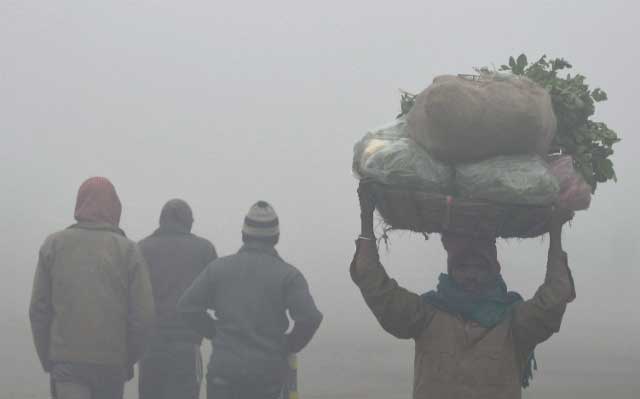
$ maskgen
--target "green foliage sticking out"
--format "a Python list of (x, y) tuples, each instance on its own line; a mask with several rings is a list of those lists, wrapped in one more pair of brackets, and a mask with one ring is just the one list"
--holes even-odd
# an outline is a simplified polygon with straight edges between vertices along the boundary
[(613, 145), (621, 140), (605, 123), (589, 120), (595, 111), (595, 104), (607, 100), (607, 93), (598, 88), (592, 89), (585, 83), (586, 77), (579, 74), (573, 75), (559, 76), (560, 71), (573, 68), (571, 64), (562, 58), (550, 59), (544, 56), (534, 63), (529, 64), (526, 56), (522, 54), (516, 59), (510, 56), (508, 65), (502, 65), (500, 70), (527, 77), (546, 89), (550, 94), (558, 123), (558, 130), (554, 141), (553, 150), (560, 150), (565, 153), (573, 156), (576, 168), (595, 191), (597, 184), (612, 180), (617, 181), (616, 174), (610, 156), (614, 153)]
[(408, 114), (410, 110), (413, 106), (415, 102), (417, 95), (404, 91), (401, 90), (401, 111), (396, 117), (396, 118), (400, 118)]

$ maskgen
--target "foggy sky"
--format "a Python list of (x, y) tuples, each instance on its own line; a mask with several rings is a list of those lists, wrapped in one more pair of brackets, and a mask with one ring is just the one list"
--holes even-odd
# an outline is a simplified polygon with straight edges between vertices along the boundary
[[(533, 59), (543, 54), (567, 58), (592, 86), (605, 88), (610, 100), (598, 105), (596, 119), (605, 121), (623, 137), (613, 157), (620, 182), (601, 185), (588, 212), (580, 212), (564, 236), (579, 298), (569, 306), (561, 332), (538, 349), (540, 369), (526, 398), (576, 397), (607, 392), (610, 398), (629, 398), (640, 388), (637, 377), (640, 319), (636, 307), (639, 301), (638, 163), (638, 47), (640, 7), (629, 1), (494, 1), (442, 2), (302, 1), (234, 2), (116, 1), (94, 2), (63, 0), (52, 2), (0, 0), (0, 185), (1, 255), (4, 277), (1, 281), (0, 398), (42, 396), (48, 386), (31, 341), (26, 310), (39, 246), (48, 234), (71, 224), (76, 190), (87, 176), (105, 175), (114, 183), (123, 203), (122, 227), (132, 239), (139, 240), (155, 229), (161, 206), (170, 198), (181, 197), (192, 205), (195, 217), (194, 232), (213, 241), (221, 255), (238, 250), (243, 215), (258, 198), (270, 201), (280, 215), (282, 236), (279, 252), (305, 274), (326, 321), (301, 358), (302, 397), (355, 397), (354, 391), (393, 375), (393, 383), (375, 388), (401, 398), (409, 395), (412, 345), (384, 334), (367, 308), (347, 272), (359, 226), (355, 181), (350, 170), (353, 143), (371, 128), (392, 120), (399, 110), (399, 88), (418, 93), (438, 74), (472, 72), (472, 67), (499, 65), (524, 51)], [(397, 233), (382, 260), (390, 274), (406, 287), (420, 293), (434, 288), (438, 273), (444, 270), (444, 253), (437, 235), (426, 242), (420, 236)], [(500, 241), (499, 254), (508, 286), (529, 298), (544, 279), (547, 243), (544, 239)]]

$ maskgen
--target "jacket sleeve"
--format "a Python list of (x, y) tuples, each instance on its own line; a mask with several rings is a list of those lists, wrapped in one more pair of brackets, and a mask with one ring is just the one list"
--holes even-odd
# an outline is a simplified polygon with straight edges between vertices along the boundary
[(137, 245), (133, 245), (130, 251), (129, 261), (130, 263), (128, 315), (127, 340), (129, 364), (134, 364), (140, 359), (144, 351), (146, 342), (152, 333), (155, 315), (153, 296), (149, 274), (147, 265)]
[(177, 309), (183, 319), (187, 325), (200, 335), (210, 339), (214, 338), (216, 331), (215, 320), (206, 312), (210, 308), (211, 302), (210, 298), (214, 288), (210, 277), (211, 269), (208, 265), (200, 274), (183, 294), (178, 302)]
[(32, 333), (34, 342), (39, 359), (44, 370), (48, 372), (50, 368), (49, 350), (50, 344), (50, 330), (53, 317), (52, 295), (51, 284), (52, 284), (50, 268), (51, 264), (48, 252), (43, 244), (43, 248), (40, 249), (39, 258), (35, 274), (29, 311)]
[(218, 258), (218, 255), (216, 250), (213, 244), (209, 244), (208, 249), (207, 260), (206, 258), (205, 266), (207, 265)]
[(418, 337), (427, 326), (437, 311), (433, 306), (425, 303), (420, 296), (399, 286), (397, 282), (389, 277), (379, 261), (376, 243), (370, 240), (357, 240), (356, 245), (356, 251), (350, 269), (352, 279), (360, 289), (366, 303), (373, 313), (382, 327), (389, 333), (398, 338), (406, 339)]
[(518, 348), (524, 354), (528, 354), (537, 344), (546, 340), (554, 333), (559, 331), (561, 323), (567, 304), (575, 299), (575, 291), (573, 279), (568, 265), (566, 252), (558, 251), (549, 253), (546, 276), (544, 282), (538, 289), (533, 298), (514, 306), (514, 334)]
[(308, 344), (319, 327), (323, 318), (322, 313), (318, 310), (311, 294), (305, 277), (297, 270), (286, 283), (285, 290), (285, 304), (294, 323), (293, 328), (287, 337), (287, 348), (290, 353), (296, 353), (300, 351)]

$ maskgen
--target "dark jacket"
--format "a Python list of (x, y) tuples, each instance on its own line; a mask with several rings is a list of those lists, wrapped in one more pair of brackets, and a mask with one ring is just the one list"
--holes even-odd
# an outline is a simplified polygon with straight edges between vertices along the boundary
[(375, 241), (359, 240), (351, 269), (351, 276), (360, 289), (367, 304), (385, 330), (396, 337), (415, 340), (414, 385), (413, 398), (418, 399), (443, 398), (513, 399), (521, 398), (521, 385), (522, 377), (529, 355), (535, 346), (559, 331), (566, 305), (575, 298), (575, 291), (566, 256), (564, 252), (549, 252), (546, 278), (532, 299), (516, 304), (506, 318), (493, 328), (485, 328), (477, 323), (443, 311), (426, 302), (422, 297), (399, 286), (396, 281), (388, 277), (379, 260)]
[(105, 223), (81, 222), (71, 227), (49, 236), (40, 249), (39, 260), (35, 276), (30, 307), (30, 316), (34, 342), (44, 369), (49, 371), (52, 362), (86, 363), (106, 366), (129, 367), (139, 359), (152, 327), (154, 310), (150, 283), (146, 264), (136, 244), (125, 237), (120, 229)]
[(208, 240), (198, 237), (190, 232), (193, 220), (191, 210), (186, 202), (179, 200), (171, 200), (163, 208), (160, 219), (160, 227), (151, 235), (140, 242), (139, 246), (148, 265), (150, 274), (156, 308), (156, 337), (172, 341), (188, 342), (197, 344), (201, 344), (202, 336), (186, 325), (176, 310), (178, 299), (210, 262), (217, 258), (215, 248)]
[[(268, 379), (281, 378), (286, 367), (287, 355), (299, 351), (308, 343), (319, 326), (322, 318), (309, 291), (307, 283), (301, 272), (281, 259), (273, 246), (250, 241), (243, 246), (237, 254), (221, 258), (211, 263), (182, 297), (179, 304), (179, 310), (190, 323), (204, 335), (213, 336), (214, 351), (209, 364), (209, 373), (233, 379), (239, 378)], [(286, 335), (289, 325), (287, 310), (295, 324), (291, 332)], [(207, 308), (212, 309), (216, 316), (215, 323), (206, 312)]]

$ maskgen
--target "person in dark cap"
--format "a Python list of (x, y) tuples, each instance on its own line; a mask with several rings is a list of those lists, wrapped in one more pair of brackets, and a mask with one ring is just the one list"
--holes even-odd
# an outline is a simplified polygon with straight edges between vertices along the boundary
[(151, 235), (140, 242), (139, 246), (148, 264), (156, 307), (156, 327), (145, 354), (139, 364), (139, 399), (198, 399), (201, 385), (202, 365), (200, 348), (203, 337), (185, 324), (176, 309), (178, 299), (210, 262), (217, 258), (216, 250), (210, 241), (191, 233), (194, 220), (192, 210), (185, 200), (172, 199), (163, 206), (159, 221), (159, 226)]
[[(209, 399), (275, 399), (281, 396), (288, 366), (287, 359), (290, 354), (299, 352), (308, 344), (321, 323), (322, 317), (314, 302), (305, 279), (301, 272), (281, 258), (275, 248), (280, 236), (279, 221), (274, 209), (266, 202), (260, 201), (251, 207), (244, 221), (242, 236), (244, 244), (237, 254), (217, 259), (209, 265), (180, 299), (179, 310), (190, 325), (202, 335), (213, 336), (213, 346), (215, 350), (210, 359), (207, 376), (207, 395)], [(287, 312), (295, 324), (287, 335), (289, 324)], [(215, 320), (208, 314), (207, 310), (215, 311)]]
[(550, 236), (546, 278), (531, 300), (524, 300), (517, 293), (509, 292), (500, 272), (495, 239), (482, 239), (447, 233), (442, 235), (442, 242), (448, 254), (446, 274), (441, 274), (436, 290), (419, 295), (400, 287), (397, 282), (389, 277), (379, 260), (373, 225), (375, 199), (367, 182), (361, 182), (358, 190), (361, 212), (361, 234), (356, 242), (356, 251), (350, 269), (351, 277), (361, 291), (366, 303), (386, 331), (398, 338), (415, 340), (414, 386), (413, 395), (414, 399), (441, 398), (514, 399), (521, 398), (522, 388), (528, 385), (535, 362), (533, 351), (537, 345), (559, 331), (566, 305), (575, 298), (574, 284), (562, 246), (561, 237), (563, 225), (573, 217), (570, 211), (555, 209), (549, 226)]
[(143, 353), (145, 344), (152, 328), (154, 313), (152, 290), (145, 260), (134, 242), (126, 238), (119, 226), (122, 206), (114, 187), (105, 177), (96, 177), (86, 180), (79, 188), (75, 210), (76, 224), (49, 236), (41, 247), (35, 276), (29, 313), (35, 346), (44, 370), (49, 373), (53, 397), (57, 399), (122, 399), (125, 381), (133, 377), (133, 366)]

